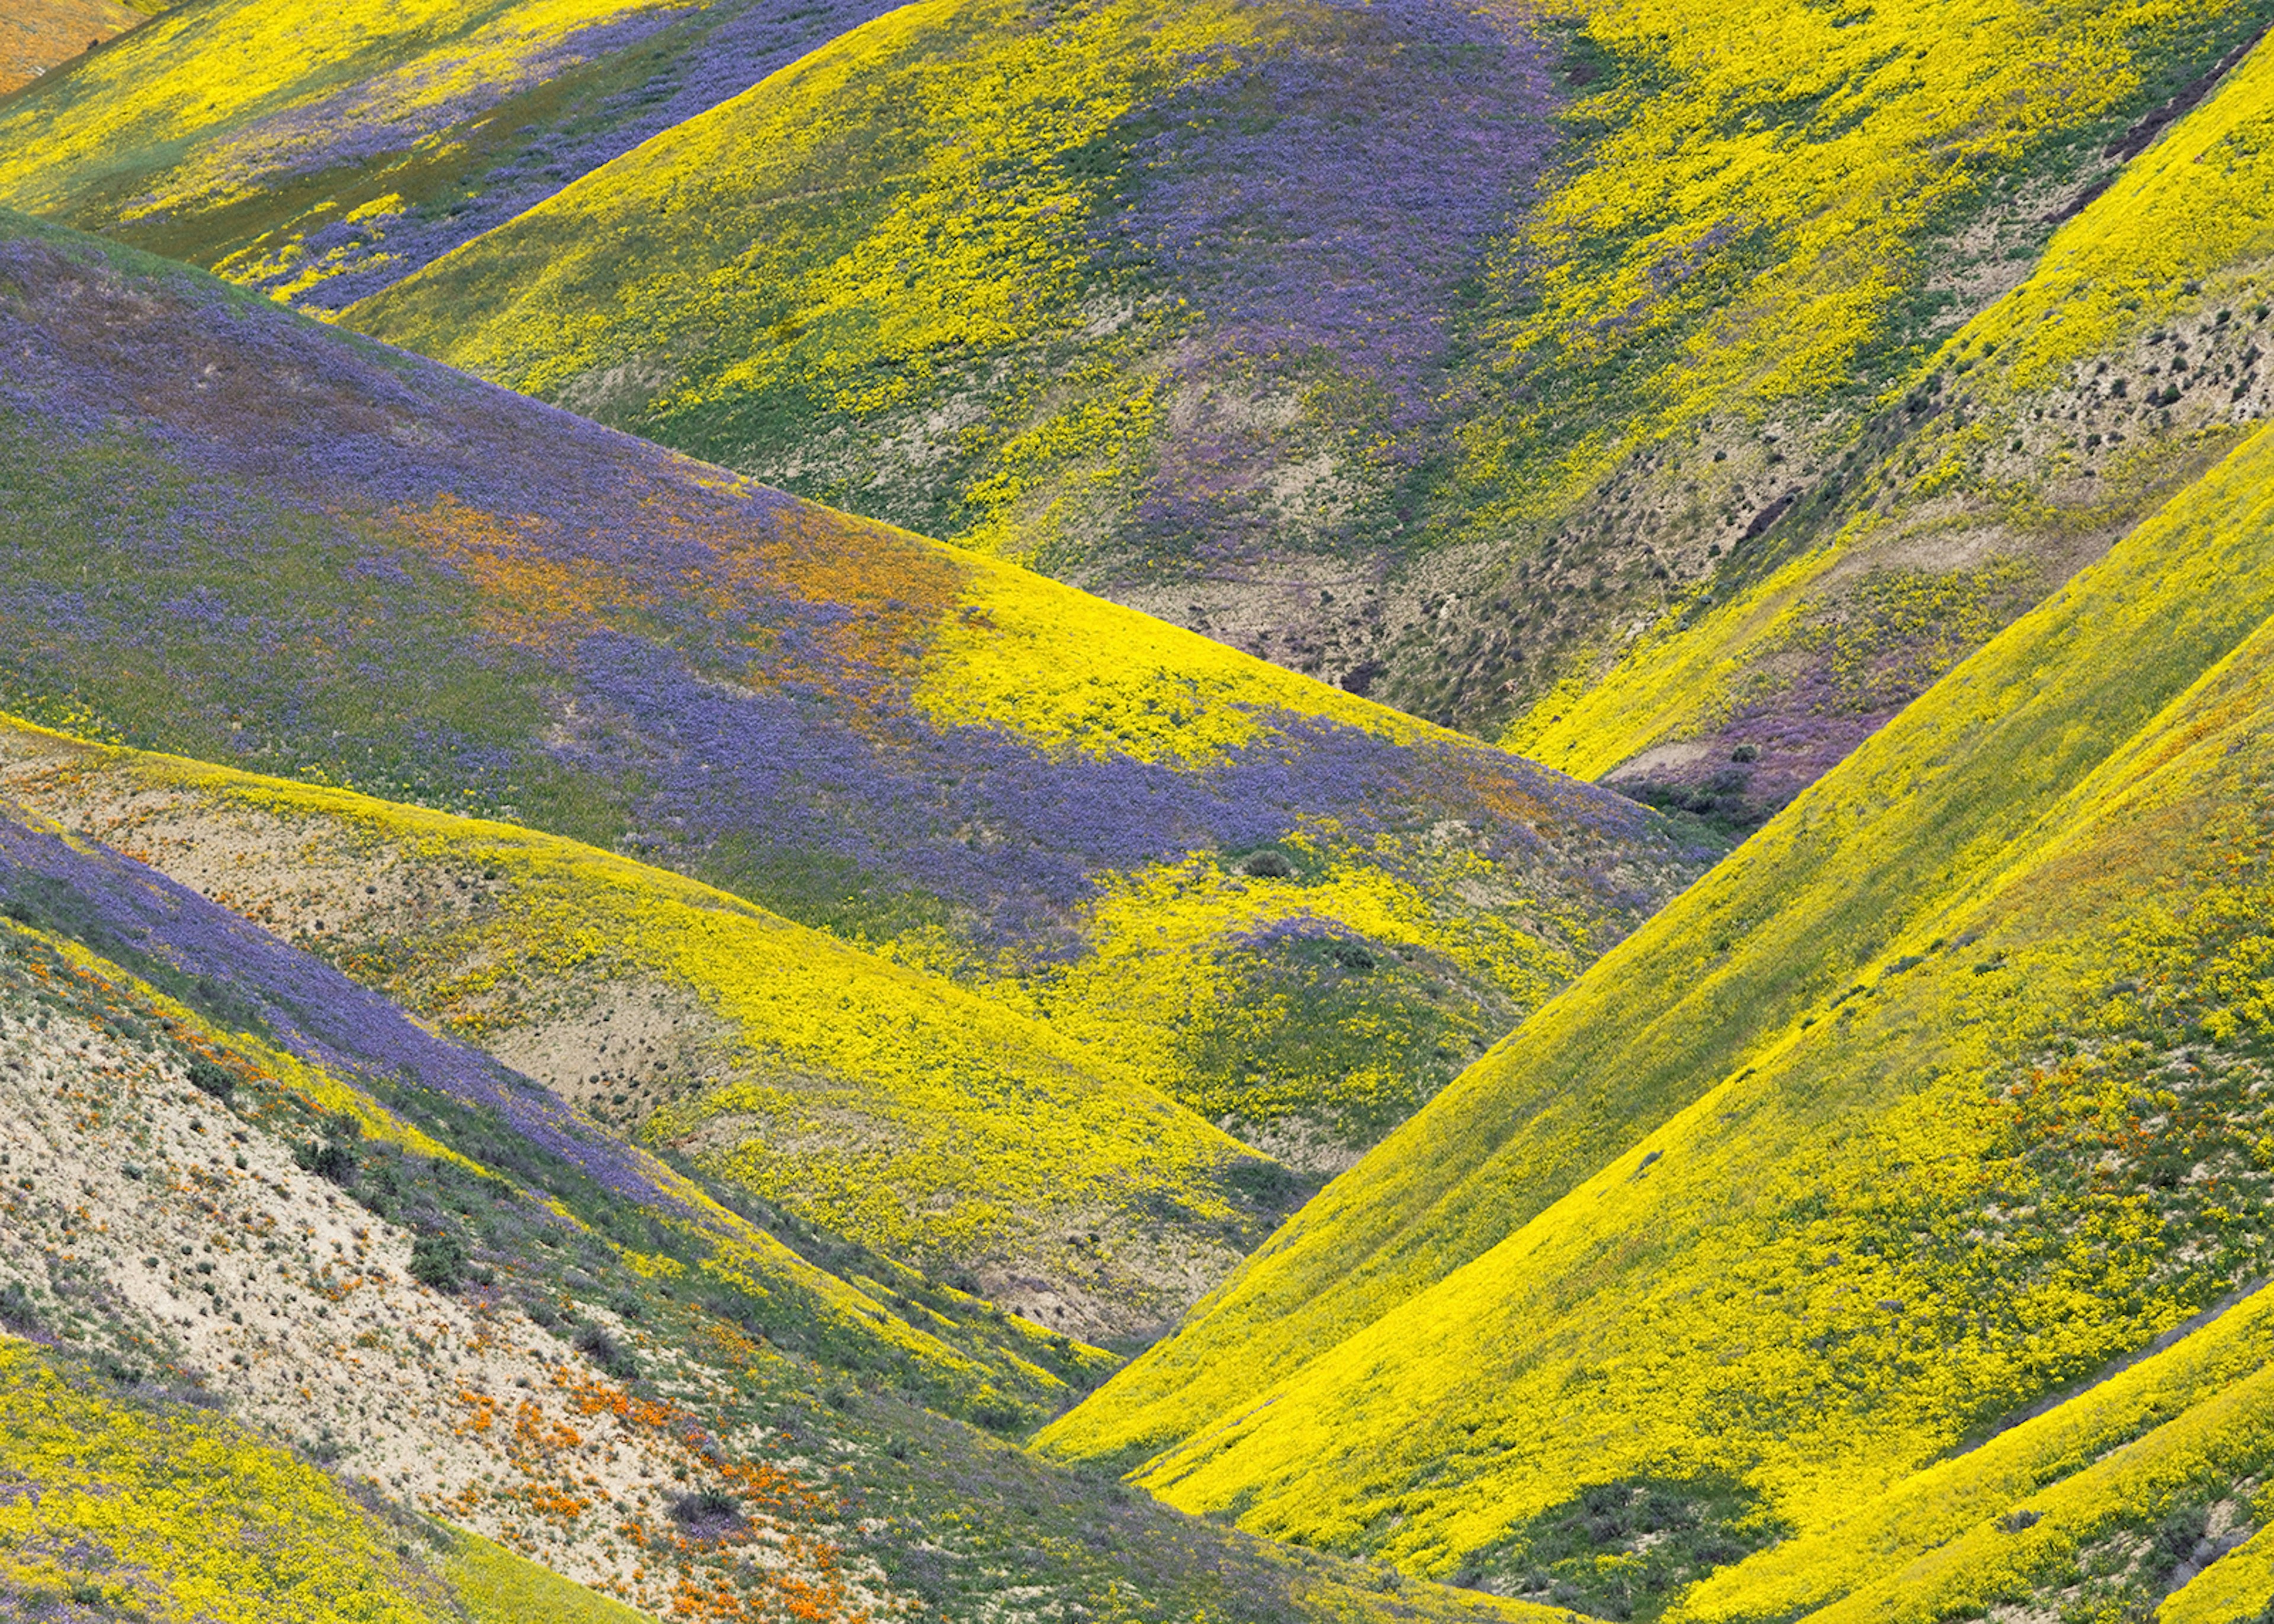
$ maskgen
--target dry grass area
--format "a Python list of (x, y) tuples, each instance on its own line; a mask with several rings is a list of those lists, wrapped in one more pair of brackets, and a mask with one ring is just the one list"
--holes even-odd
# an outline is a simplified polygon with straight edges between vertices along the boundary
[(143, 20), (142, 14), (117, 0), (15, 0), (0, 18), (0, 94), (19, 88), (62, 64), (111, 39)]

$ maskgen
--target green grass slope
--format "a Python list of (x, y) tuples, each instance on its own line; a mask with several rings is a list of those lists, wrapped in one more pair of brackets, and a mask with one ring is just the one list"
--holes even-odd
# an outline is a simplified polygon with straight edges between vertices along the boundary
[(1517, 1582), (1577, 1492), (1668, 1490), (1716, 1542), (1804, 1531), (2178, 1322), (2262, 1269), (2259, 1076), (2265, 1037), (2266, 654), (2274, 605), (2273, 446), (2262, 433), (1935, 688), (1310, 1205), (1183, 1327), (1044, 1436), (1058, 1452), (1151, 1460), (1141, 1476), (1184, 1506), (1237, 1511), (1246, 1525)]
[(1319, 1169), (1342, 1166), (1710, 860), (1713, 848), (1630, 802), (1004, 563), (790, 499), (123, 250), (13, 218), (0, 222), (0, 704), (18, 715), (118, 742), (526, 824), (674, 870), (1056, 1026), (1111, 1064), (1284, 1158)]
[(2146, 146), (2104, 190), (2064, 202), (2064, 222), (2022, 284), (1941, 342), (1911, 387), (1895, 391), (1833, 462), (1776, 482), (1795, 510), (1715, 582), (1679, 597), (1592, 687), (1573, 683), (1533, 705), (1504, 741), (1566, 770), (1713, 812), (1770, 810), (1940, 673), (2230, 450), (2267, 413), (2268, 256), (2274, 241), (2263, 156), (2274, 57), (2260, 49), (2243, 56), (2191, 112), (2130, 139)]
[(81, 744), (0, 718), (0, 788), (22, 803), (125, 851), (324, 959), (642, 1141), (681, 1154), (770, 1205), (1087, 1340), (1141, 1336), (1172, 1320), (1274, 1225), (1300, 1185), (1283, 1169), (1050, 1027), (676, 875), (553, 837), (185, 761)]

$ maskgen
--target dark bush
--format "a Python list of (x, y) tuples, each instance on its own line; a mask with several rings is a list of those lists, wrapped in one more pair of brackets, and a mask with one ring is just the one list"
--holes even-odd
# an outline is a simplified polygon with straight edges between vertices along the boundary
[(2154, 1571), (2165, 1575), (2192, 1556), (2207, 1532), (2208, 1513), (2206, 1507), (2180, 1507), (2167, 1515), (2155, 1530), (2147, 1560), (2149, 1565)]
[(579, 1327), (571, 1343), (577, 1350), (589, 1357), (606, 1373), (621, 1380), (630, 1380), (638, 1374), (638, 1367), (630, 1351), (619, 1344), (599, 1325), (588, 1322)]
[(0, 1324), (20, 1333), (35, 1328), (39, 1322), (38, 1316), (21, 1282), (11, 1281), (0, 1288)]
[(1256, 853), (1248, 857), (1242, 866), (1244, 872), (1251, 876), (1278, 878), (1291, 877), (1296, 871), (1292, 863), (1284, 854), (1276, 850), (1266, 849)]
[(1336, 941), (1329, 947), (1329, 955), (1335, 964), (1347, 971), (1361, 974), (1373, 971), (1376, 966), (1376, 959), (1358, 944), (1344, 941)]
[(463, 1282), (468, 1259), (464, 1245), (454, 1236), (445, 1233), (419, 1235), (414, 1238), (409, 1273), (417, 1281), (439, 1291), (454, 1291)]
[(1030, 1419), (1027, 1411), (1013, 1405), (982, 1403), (970, 1412), (970, 1419), (979, 1427), (998, 1434), (1013, 1434), (1021, 1430)]
[(295, 1162), (303, 1169), (339, 1185), (345, 1186), (353, 1179), (357, 1163), (357, 1154), (352, 1144), (338, 1139), (325, 1141), (304, 1143), (295, 1147), (293, 1153)]
[(190, 1060), (187, 1070), (189, 1080), (198, 1090), (223, 1103), (228, 1102), (237, 1086), (237, 1079), (233, 1073), (220, 1064), (202, 1057)]
[(734, 1498), (715, 1490), (704, 1490), (678, 1497), (671, 1505), (669, 1515), (694, 1538), (715, 1539), (742, 1531), (747, 1526)]

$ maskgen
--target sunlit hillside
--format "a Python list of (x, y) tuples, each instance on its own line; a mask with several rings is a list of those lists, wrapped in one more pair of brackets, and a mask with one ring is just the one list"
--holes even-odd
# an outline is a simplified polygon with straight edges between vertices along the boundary
[(1133, 1077), (1300, 1162), (1340, 1166), (1690, 877), (1713, 852), (1636, 805), (998, 562), (802, 503), (121, 252), (18, 223), (0, 243), (0, 338), (16, 362), (0, 379), (0, 703), (36, 721), (267, 772), (523, 823), (679, 871), (1053, 1025)]
[(2274, 0), (29, 0), (1, 21), (0, 289), (0, 1619), (179, 1624), (2274, 1624)]
[[(1186, 1326), (1046, 1435), (1061, 1453), (1115, 1455), (1173, 1502), (1313, 1544), (1386, 1553), (1432, 1573), (1552, 1574), (1572, 1505), (1663, 1489), (1731, 1559), (1774, 1538), (1826, 1535), (1856, 1506), (2260, 1281), (2266, 1272), (2270, 919), (2270, 648), (2274, 648), (2274, 442), (2262, 432), (1912, 706), (1320, 1197)], [(2245, 1407), (2239, 1440), (2135, 1497), (2092, 1502), (2090, 1527), (2149, 1529), (2171, 1508), (2247, 1493), (2267, 1432)], [(1862, 1563), (1828, 1597), (1887, 1575)], [(2029, 1583), (2067, 1571), (2052, 1550)]]
[[(1965, 358), (1951, 335), (2028, 276), (2057, 228), (2235, 66), (2268, 14), (2257, 0), (2005, 9), (1966, 0), (1836, 12), (1776, 0), (1571, 4), (1523, 17), (1421, 0), (1386, 7), (1307, 0), (1163, 8), (1141, 0), (1039, 12), (994, 0), (936, 0), (881, 14), (749, 4), (545, 6), (501, 1), (369, 17), (328, 36), (250, 0), (219, 0), (0, 110), (0, 200), (191, 259), (439, 357), (805, 495), (1016, 560), (1427, 717), (1588, 763), (1750, 827), (2153, 505), (2164, 460), (2083, 515), (2050, 438), (1999, 453), (1992, 478), (2051, 491), (2056, 521), (2006, 515), (1994, 545), (1948, 545), (1939, 427), (1902, 404)], [(1635, 660), (1727, 604), (1746, 616), (1711, 703), (1672, 704)], [(1889, 544), (1860, 556), (1841, 527), (1880, 508)]]
[[(810, 4), (722, 0), (207, 0), (174, 7), (153, 25), (0, 108), (0, 199), (194, 262), (312, 308), (328, 309), (388, 285), (653, 134), (728, 98), (883, 7), (880, 0)], [(19, 0), (29, 15), (0, 26), (56, 34), (49, 15), (112, 0)]]
[(1105, 1356), (794, 1220), (777, 1235), (525, 1079), (422, 1029), (377, 996), (183, 885), (25, 814), (0, 816), (0, 1598), (15, 1616), (199, 1620), (843, 1619), (968, 1609), (1015, 1573), (1023, 1596), (1059, 1609), (1111, 1595), (1129, 1619), (1404, 1620), (1520, 1617), (1485, 1598), (1381, 1585), (1374, 1572), (1187, 1521), (1109, 1484), (1043, 1468), (955, 1416), (1004, 1432), (1095, 1375)]
[(2119, 145), (2141, 150), (2103, 190), (2067, 199), (2049, 249), (2015, 288), (1941, 342), (1909, 392), (1886, 399), (1878, 417), (1805, 494), (1793, 538), (1676, 605), (1589, 688), (1551, 695), (1512, 727), (1503, 741), (1560, 767), (1706, 810), (1728, 803), (1776, 806), (2006, 622), (2224, 456), (2266, 417), (2270, 396), (2259, 365), (2267, 342), (2274, 229), (2263, 152), (2274, 90), (2274, 56), (2261, 49), (2239, 58), (2169, 130), (2144, 125)]
[(195, 1403), (169, 1395), (109, 1387), (81, 1364), (48, 1357), (13, 1336), (0, 1336), (0, 1387), (6, 1419), (0, 1423), (0, 1470), (35, 1493), (14, 1497), (0, 1518), (0, 1583), (26, 1616), (192, 1616), (230, 1623), (355, 1616), (391, 1624), (464, 1619), (480, 1624), (636, 1624), (642, 1615), (476, 1536), (425, 1524), (416, 1545), (323, 1469)]
[[(614, 164), (349, 316), (367, 329), (802, 491), (1010, 554), (1438, 718), (1488, 729), (1515, 711), (1529, 746), (1636, 636), (1716, 589), (1737, 591), (1830, 534), (1824, 512), (1887, 430), (1883, 403), (1927, 371), (1945, 335), (2022, 276), (2067, 204), (2121, 160), (2127, 126), (2186, 95), (2262, 25), (2255, 11), (1933, 6), (1846, 14), (1741, 0), (1712, 8), (1613, 4), (1544, 17), (1527, 35), (1450, 8), (1176, 8), (1171, 28), (1139, 6), (1084, 11), (1036, 34), (1016, 6), (941, 5), (897, 11)], [(2031, 538), (1993, 556), (1892, 557), (1739, 671), (1791, 694), (1745, 741), (1766, 761), (1708, 807), (1743, 820), (1775, 806), (2091, 553), (2090, 539)]]

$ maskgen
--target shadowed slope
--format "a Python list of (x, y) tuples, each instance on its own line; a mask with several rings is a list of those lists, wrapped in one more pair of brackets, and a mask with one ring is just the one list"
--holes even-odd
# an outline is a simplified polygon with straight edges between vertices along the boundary
[(71, 1619), (131, 1609), (160, 1619), (608, 1619), (622, 1615), (496, 1545), (663, 1616), (856, 1620), (921, 1606), (955, 1618), (982, 1613), (1010, 1571), (1038, 1607), (1113, 1611), (1153, 1624), (1222, 1614), (1267, 1620), (1517, 1618), (1522, 1611), (1417, 1586), (1393, 1593), (1355, 1565), (1273, 1549), (1097, 1482), (1050, 1470), (941, 1412), (961, 1410), (1004, 1429), (1099, 1367), (1101, 1357), (789, 1219), (782, 1231), (852, 1278), (836, 1277), (491, 1061), (422, 1031), (376, 996), (160, 875), (11, 814), (0, 821), (0, 1326), (56, 1350), (47, 1372), (0, 1338), (0, 1460), (19, 1490), (0, 1510), (0, 1593)]
[(1431, 1570), (1521, 1554), (1526, 1522), (1587, 1482), (1725, 1472), (1803, 1530), (1864, 1485), (1888, 1482), (2011, 1410), (2139, 1344), (2263, 1267), (2259, 1236), (2201, 1181), (2256, 1193), (2255, 1108), (2234, 1098), (2260, 1064), (2265, 722), (2261, 676), (2274, 586), (2266, 508), (2274, 448), (2262, 433), (2056, 597), (1967, 662), (1308, 1207), (1184, 1328), (1045, 1436), (1062, 1452), (1170, 1451), (1146, 1473), (1182, 1505), (1241, 1507), (1249, 1525), (1398, 1554)]
[(1710, 853), (1684, 845), (1654, 813), (1005, 565), (796, 501), (176, 272), (19, 226), (0, 245), (0, 326), (12, 364), (0, 381), (0, 698), (33, 718), (132, 743), (526, 823), (679, 870), (1064, 1026), (1144, 1082), (1297, 1155), (1338, 1166), (1683, 883)]
[(21, 801), (132, 853), (312, 951), (647, 1143), (674, 1149), (776, 1207), (1084, 1338), (1144, 1336), (1180, 1313), (1278, 1221), (1296, 1180), (1052, 1029), (680, 876), (558, 838), (165, 757), (87, 747), (0, 718), (0, 786)]

